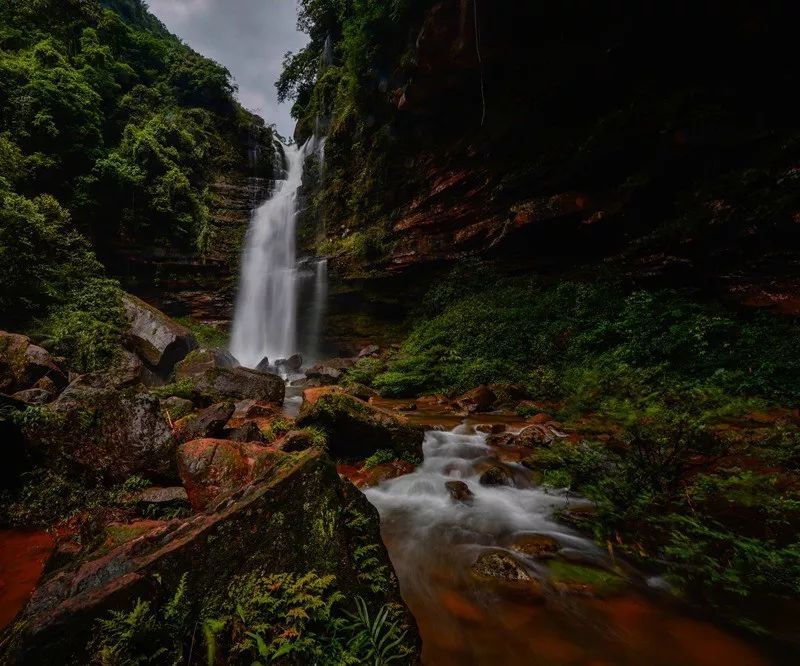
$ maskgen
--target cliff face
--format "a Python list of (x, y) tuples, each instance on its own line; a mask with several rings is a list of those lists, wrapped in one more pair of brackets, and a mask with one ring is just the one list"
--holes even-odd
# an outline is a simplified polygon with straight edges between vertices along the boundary
[(224, 329), (232, 320), (240, 260), (244, 239), (253, 211), (268, 198), (280, 165), (277, 161), (281, 154), (276, 151), (269, 135), (259, 138), (256, 133), (240, 146), (241, 160), (235, 169), (218, 175), (209, 187), (209, 219), (208, 234), (203, 248), (189, 251), (167, 245), (119, 248), (118, 253), (123, 279), (130, 291), (140, 294), (174, 316), (188, 316)]
[[(407, 15), (408, 42), (374, 80), (374, 93), (355, 116), (336, 116), (341, 104), (333, 103), (322, 212), (340, 269), (351, 274), (398, 272), (478, 254), (537, 271), (592, 270), (602, 264), (635, 281), (710, 288), (749, 303), (767, 303), (795, 311), (798, 293), (796, 248), (800, 239), (800, 197), (797, 192), (800, 128), (793, 111), (797, 78), (790, 49), (795, 10), (746, 3), (720, 8), (714, 2), (642, 3), (531, 3), (443, 0)], [(345, 180), (354, 186), (342, 196)]]

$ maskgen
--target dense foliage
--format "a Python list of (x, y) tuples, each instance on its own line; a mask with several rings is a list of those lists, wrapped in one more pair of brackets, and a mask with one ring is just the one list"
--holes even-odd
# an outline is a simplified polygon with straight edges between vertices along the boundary
[(674, 290), (628, 291), (611, 284), (565, 281), (549, 284), (535, 278), (505, 278), (478, 264), (463, 264), (428, 293), (416, 326), (382, 373), (370, 377), (362, 367), (359, 381), (370, 381), (389, 395), (411, 395), (435, 391), (461, 392), (481, 383), (513, 381), (524, 384), (534, 398), (563, 400), (576, 410), (598, 410), (613, 416), (626, 411), (643, 413), (658, 401), (698, 406), (719, 404), (722, 396), (759, 399), (795, 405), (800, 399), (800, 354), (793, 342), (798, 333), (798, 323), (790, 318), (780, 318), (757, 312), (738, 312), (715, 302), (700, 302), (691, 294)]
[(149, 663), (183, 663), (200, 642), (197, 627), (201, 625), (205, 652), (204, 663), (253, 664), (371, 664), (381, 666), (408, 659), (411, 650), (396, 608), (385, 605), (373, 612), (360, 596), (352, 603), (338, 589), (335, 576), (309, 572), (302, 575), (253, 572), (233, 578), (225, 598), (210, 596), (203, 601), (199, 613), (191, 608), (189, 601), (192, 595), (202, 598), (197, 590), (189, 590), (185, 573), (171, 596), (161, 607), (139, 599), (129, 611), (114, 611), (97, 622), (96, 637), (88, 647), (94, 663), (110, 666), (130, 666)]
[(389, 168), (407, 148), (393, 140), (389, 126), (394, 115), (392, 97), (407, 68), (403, 56), (413, 45), (409, 30), (425, 3), (415, 0), (300, 0), (298, 27), (309, 35), (310, 41), (303, 50), (286, 56), (283, 72), (277, 84), (279, 100), (294, 100), (292, 114), (298, 121), (298, 137), (303, 140), (315, 133), (326, 132), (326, 179), (312, 193), (310, 210), (324, 221), (323, 226), (328, 232), (328, 244), (319, 250), (326, 254), (337, 253), (368, 260), (384, 255), (385, 222), (403, 186), (402, 181), (391, 181)]
[(243, 163), (249, 135), (269, 142), (270, 130), (236, 103), (229, 73), (222, 66), (198, 55), (165, 30), (140, 0), (37, 0), (30, 2), (2, 0), (0, 4), (0, 254), (5, 268), (0, 283), (0, 307), (5, 327), (29, 326), (38, 319), (40, 331), (80, 369), (93, 369), (107, 362), (120, 315), (119, 300), (95, 255), (108, 259), (119, 244), (146, 246), (162, 243), (191, 252), (209, 242), (208, 185), (215, 174)]

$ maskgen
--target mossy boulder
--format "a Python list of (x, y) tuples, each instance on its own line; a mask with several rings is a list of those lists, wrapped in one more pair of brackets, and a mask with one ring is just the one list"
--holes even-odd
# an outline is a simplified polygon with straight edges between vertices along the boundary
[(285, 396), (285, 385), (283, 379), (276, 375), (257, 371), (242, 367), (226, 368), (214, 366), (203, 370), (198, 374), (189, 376), (183, 374), (179, 382), (191, 382), (193, 393), (208, 402), (252, 400), (263, 402), (282, 403)]
[(357, 460), (364, 459), (381, 449), (391, 450), (400, 458), (421, 458), (424, 433), (422, 428), (393, 413), (373, 406), (352, 396), (342, 393), (327, 393), (318, 397), (313, 404), (304, 403), (297, 423), (300, 428), (312, 426), (321, 429), (326, 434), (328, 451), (336, 458)]
[(189, 330), (174, 321), (162, 312), (133, 295), (126, 294), (123, 298), (123, 305), (129, 324), (123, 338), (127, 347), (146, 363), (148, 367), (163, 377), (171, 373), (176, 363), (197, 347), (197, 341)]
[[(225, 596), (233, 577), (249, 574), (285, 573), (335, 575), (337, 587), (349, 600), (361, 595), (373, 609), (388, 603), (404, 608), (396, 579), (381, 539), (377, 512), (356, 488), (339, 478), (334, 465), (321, 449), (313, 448), (302, 453), (286, 456), (252, 483), (209, 508), (207, 512), (161, 524), (135, 536), (93, 560), (70, 563), (43, 581), (0, 649), (1, 664), (89, 663), (86, 645), (97, 630), (96, 621), (113, 609), (130, 608), (138, 597), (160, 605), (170, 598), (185, 573), (191, 611), (198, 619), (202, 611)], [(406, 611), (405, 618), (410, 628), (405, 641), (418, 649), (419, 641), (413, 619)]]
[(239, 366), (238, 361), (226, 350), (218, 348), (203, 348), (193, 350), (182, 360), (175, 365), (175, 377), (177, 381), (184, 379), (197, 377), (202, 375), (207, 371), (213, 368), (234, 368)]
[(54, 456), (99, 475), (112, 482), (123, 482), (131, 476), (140, 475), (163, 481), (177, 481), (175, 454), (177, 444), (157, 398), (134, 388), (118, 390), (92, 384), (91, 377), (83, 377), (72, 383), (53, 404), (31, 413), (31, 418), (25, 419), (25, 434), (33, 450), (52, 462)]
[(225, 426), (235, 411), (235, 405), (231, 400), (212, 405), (195, 414), (187, 415), (175, 423), (175, 436), (181, 442), (187, 442), (192, 440), (213, 437), (221, 437), (224, 433)]
[(46, 350), (31, 343), (29, 338), (23, 335), (0, 331), (0, 392), (9, 394), (35, 387), (40, 380), (48, 379), (53, 387), (59, 390), (64, 388), (67, 384), (67, 378), (50, 354)]

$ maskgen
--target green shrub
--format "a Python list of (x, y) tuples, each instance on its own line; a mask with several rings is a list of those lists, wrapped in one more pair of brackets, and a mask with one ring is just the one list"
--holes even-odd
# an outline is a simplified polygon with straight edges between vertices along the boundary
[(365, 460), (363, 464), (363, 468), (370, 469), (382, 464), (390, 463), (396, 460), (396, 455), (393, 451), (386, 449), (382, 449), (377, 451)]

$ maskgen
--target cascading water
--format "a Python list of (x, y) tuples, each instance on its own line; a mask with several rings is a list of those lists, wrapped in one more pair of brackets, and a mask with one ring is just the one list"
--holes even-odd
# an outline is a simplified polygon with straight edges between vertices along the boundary
[(303, 147), (285, 146), (286, 178), (276, 182), (274, 193), (254, 214), (246, 238), (230, 348), (231, 352), (243, 366), (254, 368), (266, 357), (272, 362), (298, 352), (297, 311), (299, 273), (296, 254), (296, 226), (298, 210), (298, 191), (302, 183), (303, 167), (306, 157), (319, 148), (319, 144), (313, 136)]
[[(559, 545), (558, 561), (569, 567), (579, 563), (603, 570), (620, 570), (624, 563), (611, 561), (603, 550), (552, 518), (555, 508), (590, 509), (590, 502), (536, 487), (531, 471), (516, 462), (500, 462), (497, 449), (469, 425), (463, 424), (451, 432), (427, 431), (423, 445), (424, 462), (412, 473), (379, 484), (364, 493), (380, 513), (382, 535), (399, 580), (402, 595), (416, 619), (423, 641), (422, 664), (439, 666), (490, 665), (527, 666), (531, 664), (585, 666), (600, 664), (671, 666), (709, 666), (720, 663), (765, 666), (751, 648), (709, 624), (681, 615), (658, 598), (655, 578), (644, 586), (645, 579), (625, 565), (622, 577), (630, 577), (630, 588), (605, 598), (595, 598), (579, 589), (564, 592), (549, 586), (551, 559), (529, 555), (517, 545), (528, 539), (546, 539)], [(478, 556), (486, 552), (503, 553), (513, 558), (534, 582), (516, 588), (513, 581), (477, 577), (471, 569)], [(509, 485), (491, 486), (480, 483), (482, 472), (500, 463), (508, 471)], [(463, 501), (454, 501), (444, 483), (456, 480), (465, 483), (472, 495)]]

